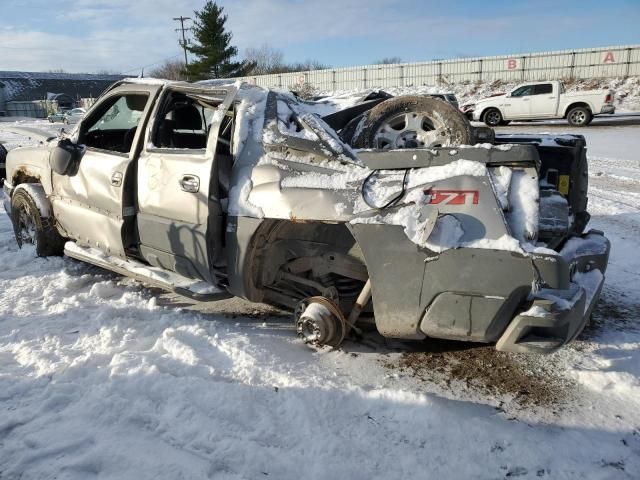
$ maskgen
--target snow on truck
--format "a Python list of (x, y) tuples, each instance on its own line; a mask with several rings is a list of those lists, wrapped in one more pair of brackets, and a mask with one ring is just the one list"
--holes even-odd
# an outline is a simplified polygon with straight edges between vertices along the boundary
[(566, 119), (570, 125), (579, 127), (588, 125), (596, 114), (615, 114), (614, 99), (614, 92), (610, 90), (601, 90), (581, 91), (566, 93), (562, 81), (546, 81), (519, 85), (510, 92), (506, 94), (492, 96), (478, 101), (474, 104), (465, 106), (468, 114), (472, 110), (472, 120), (481, 121), (492, 127), (507, 124), (512, 120)]
[(298, 334), (311, 344), (338, 346), (362, 318), (372, 318), (381, 335), (405, 339), (441, 338), (495, 343), (498, 350), (551, 353), (581, 333), (602, 289), (610, 246), (601, 231), (588, 231), (586, 146), (582, 135), (497, 135), (487, 127), (475, 128), (451, 105), (433, 98), (370, 93), (346, 109), (330, 101), (304, 102), (287, 93), (242, 84), (188, 83), (136, 79), (119, 82), (103, 94), (71, 133), (47, 141), (45, 147), (25, 147), (8, 152), (5, 208), (11, 216), (18, 245), (33, 244), (39, 256), (64, 254), (204, 302), (234, 296), (291, 309)]

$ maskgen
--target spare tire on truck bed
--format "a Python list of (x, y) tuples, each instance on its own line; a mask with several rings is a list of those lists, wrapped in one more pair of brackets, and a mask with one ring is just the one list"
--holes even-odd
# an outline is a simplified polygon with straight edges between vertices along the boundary
[(395, 149), (402, 148), (428, 148), (440, 146), (452, 146), (472, 143), (473, 135), (471, 124), (464, 115), (449, 104), (439, 99), (417, 96), (402, 96), (386, 100), (377, 105), (345, 128), (349, 133), (348, 143), (355, 148)]

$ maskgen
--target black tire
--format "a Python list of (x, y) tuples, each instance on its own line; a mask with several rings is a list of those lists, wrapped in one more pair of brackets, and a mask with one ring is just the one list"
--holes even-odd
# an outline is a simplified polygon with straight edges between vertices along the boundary
[(361, 130), (362, 126), (361, 126), (366, 120), (366, 114), (362, 114), (349, 121), (345, 127), (340, 131), (340, 137), (342, 141), (350, 145), (357, 131)]
[[(6, 149), (1, 143), (0, 146), (0, 164), (5, 165), (6, 165), (7, 150)], [(0, 185), (1, 187), (3, 183), (3, 179), (6, 178), (6, 168), (4, 167), (0, 167)]]
[[(377, 105), (366, 113), (363, 118), (354, 125), (349, 125), (344, 130), (354, 130), (351, 138), (346, 140), (355, 148), (427, 148), (437, 146), (452, 146), (471, 143), (473, 138), (472, 127), (470, 123), (463, 114), (447, 103), (434, 98), (415, 96), (402, 96), (386, 100)], [(378, 136), (381, 129), (386, 127), (395, 119), (404, 123), (404, 127), (400, 124), (396, 124), (393, 129), (398, 137), (394, 143), (384, 143)], [(408, 126), (411, 119), (407, 114), (411, 114), (418, 126), (415, 132)], [(429, 132), (440, 131), (436, 138), (428, 137)], [(428, 138), (429, 145), (423, 142)], [(401, 140), (403, 133), (406, 137)], [(413, 132), (414, 138), (410, 138)]]
[(576, 127), (583, 127), (589, 125), (593, 117), (591, 111), (586, 107), (573, 107), (567, 114), (567, 120), (570, 125)]
[(483, 120), (485, 124), (491, 127), (495, 127), (500, 125), (504, 121), (501, 113), (498, 109), (494, 108), (488, 108), (483, 114)]
[(46, 218), (42, 216), (34, 200), (26, 190), (22, 189), (17, 189), (14, 193), (11, 200), (11, 214), (15, 237), (20, 248), (26, 243), (35, 245), (37, 255), (41, 257), (52, 256), (59, 256), (63, 254), (65, 239), (60, 235), (56, 229), (52, 218)]

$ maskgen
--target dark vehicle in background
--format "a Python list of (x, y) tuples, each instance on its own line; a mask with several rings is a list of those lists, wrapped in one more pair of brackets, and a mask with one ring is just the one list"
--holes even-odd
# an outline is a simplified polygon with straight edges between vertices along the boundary
[(47, 117), (50, 123), (61, 122), (67, 124), (75, 124), (86, 114), (86, 110), (83, 108), (76, 108), (69, 110), (63, 110), (52, 114)]
[(61, 110), (59, 111), (51, 114), (46, 118), (48, 119), (50, 123), (63, 122), (65, 117), (66, 112), (65, 110)]
[(442, 100), (452, 105), (454, 108), (459, 109), (459, 103), (457, 97), (452, 93), (446, 93), (442, 94), (428, 94), (428, 96)]

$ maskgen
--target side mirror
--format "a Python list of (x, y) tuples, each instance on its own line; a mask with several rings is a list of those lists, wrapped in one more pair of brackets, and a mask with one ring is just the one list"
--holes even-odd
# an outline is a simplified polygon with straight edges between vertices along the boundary
[(85, 151), (85, 147), (74, 144), (68, 139), (63, 139), (58, 144), (50, 153), (49, 162), (51, 169), (56, 173), (60, 175), (72, 175), (76, 172), (81, 159)]

